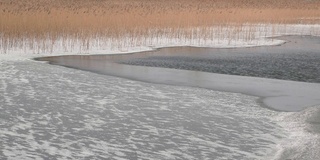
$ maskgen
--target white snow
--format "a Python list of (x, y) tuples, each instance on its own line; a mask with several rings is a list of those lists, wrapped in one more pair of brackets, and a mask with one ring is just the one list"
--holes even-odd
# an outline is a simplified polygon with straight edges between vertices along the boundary
[[(118, 78), (62, 67), (27, 61), (0, 61), (0, 78), (7, 87), (0, 88), (0, 97), (0, 115), (1, 120), (0, 141), (3, 154), (0, 154), (0, 158), (17, 159), (48, 159), (52, 158), (69, 159), (161, 159), (175, 158), (198, 159), (209, 159), (213, 157), (234, 159), (240, 157), (240, 159), (255, 159), (268, 153), (285, 133), (274, 123), (274, 119), (279, 113), (259, 106), (256, 102), (257, 98), (240, 94), (220, 92), (197, 88), (152, 84)], [(12, 104), (3, 101), (2, 97), (13, 97)], [(29, 84), (19, 80), (20, 78), (29, 80)], [(159, 110), (163, 105), (167, 106), (167, 110)], [(28, 93), (31, 88), (36, 93)], [(267, 137), (260, 133), (268, 133)], [(13, 77), (19, 79), (12, 81)]]

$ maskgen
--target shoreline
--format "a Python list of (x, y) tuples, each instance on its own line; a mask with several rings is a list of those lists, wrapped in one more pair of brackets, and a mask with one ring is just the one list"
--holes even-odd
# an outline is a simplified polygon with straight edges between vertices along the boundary
[[(59, 64), (59, 58), (61, 61), (64, 57), (68, 57), (72, 59), (72, 56), (57, 56), (58, 62), (53, 62), (53, 64), (60, 65), (72, 68), (103, 74), (139, 81), (164, 84), (205, 88), (220, 91), (236, 93), (240, 93), (248, 95), (261, 97), (261, 102), (270, 108), (282, 111), (299, 111), (312, 106), (319, 105), (320, 101), (316, 95), (320, 95), (320, 85), (317, 83), (311, 83), (282, 80), (270, 79), (255, 77), (251, 77), (202, 72), (161, 68), (149, 67), (141, 66), (112, 64), (108, 65), (104, 64), (100, 64), (91, 68), (88, 66), (82, 66), (75, 61), (70, 64)], [(108, 70), (104, 72), (103, 68), (113, 68), (114, 67), (115, 71)], [(147, 71), (148, 75), (139, 74), (142, 70)], [(190, 75), (196, 75), (201, 78), (195, 79)], [(38, 60), (42, 59), (46, 60), (47, 56), (43, 58), (34, 58)], [(158, 50), (169, 50), (172, 48), (164, 48)], [(126, 71), (117, 70), (117, 67)], [(87, 57), (93, 57), (96, 55), (89, 55)], [(180, 47), (174, 47), (173, 50)], [(118, 74), (117, 71), (123, 72)], [(155, 51), (147, 51), (151, 53)], [(140, 53), (132, 53), (136, 55)], [(158, 78), (162, 76), (166, 78)], [(87, 61), (84, 58), (83, 62)], [(141, 54), (146, 52), (140, 52)], [(85, 57), (82, 55), (79, 57)]]
[[(238, 48), (277, 45), (284, 43), (284, 41), (277, 40), (277, 37), (294, 35), (319, 36), (318, 30), (320, 29), (320, 25), (304, 25), (300, 24), (284, 25), (260, 24), (254, 24), (246, 27), (250, 28), (254, 28), (250, 39), (246, 39), (246, 31), (244, 30), (238, 33), (240, 37), (228, 37), (227, 35), (217, 36), (213, 34), (211, 38), (191, 37), (183, 37), (181, 39), (167, 35), (163, 35), (159, 37), (154, 37), (154, 35), (140, 37), (120, 37), (116, 39), (105, 37), (90, 38), (83, 41), (69, 37), (58, 37), (54, 40), (48, 39), (42, 39), (40, 43), (36, 41), (32, 42), (25, 40), (21, 42), (7, 46), (3, 43), (3, 47), (8, 47), (2, 49), (0, 56), (7, 55), (7, 57), (18, 57), (33, 58), (47, 56), (72, 55), (77, 54), (81, 55), (106, 54), (124, 54), (155, 50), (155, 49), (168, 47), (183, 46), (218, 48)], [(208, 29), (215, 33), (216, 29), (217, 28), (213, 27)], [(228, 32), (228, 27), (222, 29), (222, 31)]]

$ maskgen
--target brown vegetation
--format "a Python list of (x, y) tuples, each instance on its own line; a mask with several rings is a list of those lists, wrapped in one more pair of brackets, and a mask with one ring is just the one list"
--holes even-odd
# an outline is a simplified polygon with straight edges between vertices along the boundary
[(150, 34), (151, 29), (160, 35), (169, 30), (173, 33), (185, 29), (197, 27), (208, 27), (218, 25), (222, 26), (226, 25), (235, 24), (240, 25), (250, 23), (274, 23), (279, 24), (302, 23), (319, 23), (320, 11), (320, 0), (0, 0), (0, 34), (2, 39), (8, 37), (15, 39), (20, 38), (53, 38), (64, 36), (79, 38), (84, 37), (93, 37), (98, 36), (117, 37), (129, 34), (132, 36)]

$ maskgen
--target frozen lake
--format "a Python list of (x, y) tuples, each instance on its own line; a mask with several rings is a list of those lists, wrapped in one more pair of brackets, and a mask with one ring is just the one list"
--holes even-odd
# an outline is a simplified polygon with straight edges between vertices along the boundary
[(231, 159), (256, 159), (260, 157), (272, 155), (277, 144), (286, 134), (285, 130), (272, 118), (281, 114), (261, 107), (256, 102), (257, 98), (234, 93), (217, 92), (204, 89), (174, 86), (151, 84), (122, 79), (93, 73), (29, 61), (15, 62), (7, 61), (1, 63), (1, 105), (0, 109), (1, 125), (0, 137), (1, 145), (0, 157), (15, 159), (34, 159), (38, 158), (49, 159), (62, 158), (79, 159), (83, 158), (94, 159), (201, 159), (224, 158)]
[[(193, 48), (166, 48), (151, 52), (117, 56), (71, 56), (47, 58), (41, 60), (50, 60), (53, 65), (36, 62), (32, 60), (0, 60), (0, 151), (0, 159), (316, 159), (320, 157), (319, 151), (320, 111), (319, 105), (305, 109), (304, 108), (318, 103), (319, 97), (318, 91), (319, 83), (310, 83), (238, 76), (244, 74), (238, 70), (236, 75), (224, 75), (209, 73), (204, 68), (211, 68), (210, 64), (216, 64), (216, 55), (209, 59), (209, 63), (201, 63), (211, 54), (204, 52), (213, 49)], [(237, 59), (233, 56), (239, 56), (245, 63), (249, 63), (251, 54), (231, 53), (232, 49), (226, 49), (220, 59), (228, 59), (228, 52), (233, 61), (225, 63), (233, 64)], [(292, 109), (287, 98), (295, 98), (302, 102), (295, 102)], [(240, 50), (254, 50), (267, 50), (271, 49), (266, 47), (239, 49)], [(267, 99), (267, 95), (276, 93), (279, 99)], [(320, 42), (312, 37), (305, 37), (301, 41), (310, 40)], [(265, 73), (261, 67), (255, 74)], [(285, 112), (279, 111), (288, 109), (296, 112)], [(313, 55), (318, 51), (310, 50)], [(276, 108), (269, 110), (270, 105)], [(253, 60), (259, 59), (258, 54)], [(307, 78), (312, 79), (316, 82), (317, 78)], [(282, 104), (289, 105), (281, 108)], [(242, 65), (243, 71), (247, 68)], [(218, 66), (215, 70), (223, 68)], [(163, 61), (170, 58), (169, 62)], [(253, 67), (257, 62), (252, 62)], [(169, 51), (180, 54), (173, 54)], [(259, 88), (260, 85), (267, 85)]]
[(308, 107), (320, 104), (320, 87), (319, 83), (320, 77), (320, 39), (316, 37), (306, 36), (287, 36), (278, 38), (287, 41), (285, 45), (264, 47), (225, 49), (198, 48), (190, 47), (164, 48), (155, 51), (120, 55), (101, 55), (79, 56), (62, 56), (41, 58), (38, 60), (48, 61), (53, 64), (119, 77), (146, 82), (184, 86), (197, 87), (211, 89), (218, 91), (223, 91), (239, 93), (260, 97), (263, 104), (275, 110), (288, 111), (298, 111)]

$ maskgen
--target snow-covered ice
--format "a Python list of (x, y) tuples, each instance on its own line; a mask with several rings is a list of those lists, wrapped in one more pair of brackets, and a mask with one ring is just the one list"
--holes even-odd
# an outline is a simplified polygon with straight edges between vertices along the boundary
[[(201, 76), (212, 79), (217, 90), (230, 91), (224, 92), (181, 86), (172, 86), (146, 83), (119, 78), (68, 68), (36, 62), (29, 58), (47, 55), (57, 55), (81, 53), (97, 54), (114, 53), (127, 53), (135, 51), (148, 50), (160, 47), (173, 46), (239, 47), (248, 46), (280, 44), (284, 41), (266, 39), (262, 37), (278, 35), (274, 34), (265, 34), (259, 39), (255, 39), (250, 42), (240, 41), (205, 40), (200, 43), (193, 42), (187, 43), (173, 39), (168, 39), (157, 41), (150, 40), (147, 45), (134, 46), (123, 49), (115, 48), (92, 41), (92, 46), (84, 52), (77, 47), (73, 49), (67, 44), (74, 40), (65, 40), (57, 41), (49, 53), (36, 46), (36, 51), (29, 48), (12, 48), (6, 51), (5, 55), (1, 49), (0, 63), (0, 159), (140, 159), (261, 159), (286, 158), (297, 159), (303, 156), (293, 153), (313, 142), (305, 151), (311, 153), (307, 158), (312, 159), (319, 157), (319, 145), (315, 142), (319, 142), (318, 130), (314, 128), (315, 124), (319, 124), (318, 114), (320, 109), (316, 107), (307, 109), (301, 112), (279, 112), (262, 107), (259, 103), (259, 98), (242, 94), (243, 93), (265, 97), (264, 102), (271, 106), (280, 103), (301, 107), (300, 104), (315, 105), (319, 100), (319, 85), (300, 82), (295, 82), (246, 77), (201, 73)], [(311, 26), (295, 25), (283, 30), (278, 34), (312, 34), (312, 30), (319, 26)], [(183, 74), (188, 71), (175, 71), (176, 75)], [(265, 85), (263, 90), (256, 90), (261, 84)], [(271, 97), (275, 94), (282, 99)]]
[(27, 61), (19, 61), (1, 60), (0, 117), (1, 117), (0, 146), (1, 150), (0, 157), (12, 159), (38, 159), (59, 158), (64, 159), (99, 158), (148, 159), (209, 159), (214, 157), (218, 158), (243, 159), (255, 159), (273, 153), (272, 149), (280, 139), (286, 135), (282, 128), (271, 119), (279, 114), (278, 113), (259, 106), (256, 102), (257, 98), (234, 93), (226, 93), (194, 88), (151, 84), (122, 79), (78, 70)]

